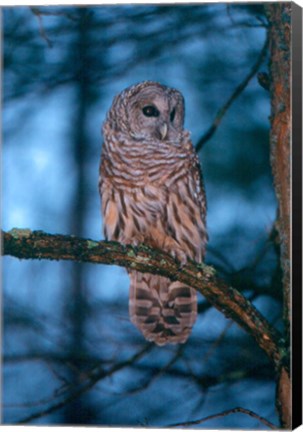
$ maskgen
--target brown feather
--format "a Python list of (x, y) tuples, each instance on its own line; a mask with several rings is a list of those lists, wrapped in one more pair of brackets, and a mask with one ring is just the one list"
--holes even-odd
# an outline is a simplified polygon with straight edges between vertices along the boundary
[[(103, 127), (104, 142), (101, 156), (99, 187), (102, 200), (102, 207), (104, 230), (108, 240), (116, 240), (122, 243), (135, 245), (142, 243), (158, 248), (169, 253), (184, 265), (189, 258), (198, 262), (203, 260), (207, 241), (206, 222), (206, 201), (198, 157), (195, 153), (187, 131), (183, 131), (183, 118), (184, 114), (183, 97), (178, 91), (153, 82), (144, 82), (129, 88), (116, 97)], [(183, 343), (187, 340), (197, 316), (197, 304), (196, 293), (194, 289), (160, 276), (129, 271), (130, 281), (130, 297), (129, 308), (131, 321), (140, 329), (146, 339), (161, 345), (168, 343)], [(159, 118), (145, 119), (140, 110), (143, 104), (153, 104), (159, 108)], [(167, 136), (163, 140), (159, 138), (159, 129), (163, 121), (167, 122)], [(175, 110), (174, 126), (169, 123), (171, 109)]]

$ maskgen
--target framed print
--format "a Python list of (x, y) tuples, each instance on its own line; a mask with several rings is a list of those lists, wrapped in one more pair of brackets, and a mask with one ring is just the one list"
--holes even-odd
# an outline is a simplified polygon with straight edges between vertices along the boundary
[(21, 6), (2, 6), (2, 134), (2, 425), (63, 425), (129, 428), (160, 428), (254, 430), (295, 429), (302, 421), (302, 10), (295, 2), (182, 3)]

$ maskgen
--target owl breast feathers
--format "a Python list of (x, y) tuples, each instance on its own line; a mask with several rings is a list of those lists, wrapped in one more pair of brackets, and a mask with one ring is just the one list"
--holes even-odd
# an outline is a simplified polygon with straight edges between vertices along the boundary
[[(101, 157), (99, 186), (102, 203), (103, 222), (105, 238), (127, 244), (135, 245), (142, 243), (162, 250), (170, 254), (183, 264), (189, 259), (199, 262), (203, 260), (207, 240), (206, 225), (206, 203), (199, 162), (189, 137), (189, 133), (183, 129), (184, 113), (184, 99), (179, 91), (154, 82), (146, 81), (126, 89), (115, 98), (103, 126), (103, 134), (104, 140)], [(165, 277), (129, 270), (130, 284), (129, 310), (131, 320), (148, 340), (160, 345), (171, 343), (185, 343), (197, 318), (197, 300), (195, 290), (179, 282), (173, 282)]]

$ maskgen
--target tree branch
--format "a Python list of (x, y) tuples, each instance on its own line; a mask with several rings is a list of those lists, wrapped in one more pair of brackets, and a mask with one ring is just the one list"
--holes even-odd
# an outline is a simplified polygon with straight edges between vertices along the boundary
[(216, 419), (220, 417), (224, 417), (230, 414), (240, 413), (248, 415), (258, 420), (262, 423), (269, 428), (274, 430), (278, 429), (276, 426), (264, 418), (260, 416), (252, 411), (241, 407), (237, 407), (232, 409), (224, 411), (223, 412), (208, 416), (202, 419), (182, 423), (178, 423), (172, 424), (166, 427), (185, 427), (189, 426), (196, 425), (206, 422), (206, 421)]
[(259, 346), (274, 363), (278, 368), (281, 358), (278, 342), (280, 335), (245, 297), (218, 277), (214, 268), (206, 265), (190, 262), (182, 268), (171, 256), (156, 249), (152, 249), (142, 245), (138, 247), (127, 245), (122, 245), (116, 242), (96, 241), (63, 235), (55, 235), (47, 234), (41, 231), (33, 231), (26, 229), (14, 229), (8, 232), (3, 232), (3, 255), (10, 255), (18, 258), (27, 259), (72, 260), (74, 261), (107, 264), (114, 264), (134, 270), (166, 276), (172, 280), (177, 280), (196, 289), (215, 307), (227, 317), (234, 321), (254, 338)]
[(51, 48), (53, 47), (53, 43), (48, 37), (44, 28), (42, 20), (42, 14), (38, 7), (30, 7), (30, 9), (35, 16), (37, 17), (39, 26), (39, 31), (42, 38), (43, 39), (45, 40), (49, 48)]
[(248, 84), (253, 77), (254, 77), (265, 58), (268, 48), (268, 37), (266, 37), (264, 44), (256, 62), (252, 67), (248, 74), (244, 79), (235, 89), (229, 98), (221, 108), (219, 109), (213, 122), (209, 128), (199, 140), (195, 148), (198, 153), (203, 146), (213, 135), (216, 131), (222, 120), (227, 111), (232, 104), (242, 92)]
[(55, 403), (44, 410), (37, 412), (26, 417), (16, 422), (16, 424), (23, 424), (28, 423), (34, 420), (39, 418), (44, 417), (60, 409), (80, 396), (87, 391), (88, 391), (98, 382), (106, 377), (110, 376), (124, 368), (131, 366), (139, 360), (152, 349), (152, 344), (147, 344), (142, 350), (138, 352), (130, 358), (117, 364), (113, 366), (108, 370), (104, 370), (103, 365), (92, 370), (87, 377), (83, 378), (83, 382), (77, 387), (66, 397), (59, 402)]

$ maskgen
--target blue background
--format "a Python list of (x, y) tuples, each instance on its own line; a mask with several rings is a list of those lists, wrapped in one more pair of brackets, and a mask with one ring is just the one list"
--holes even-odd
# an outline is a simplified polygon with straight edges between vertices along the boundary
[[(255, 64), (266, 39), (266, 21), (262, 5), (201, 4), (181, 6), (128, 5), (93, 7), (3, 8), (3, 194), (2, 223), (4, 231), (15, 227), (80, 236), (97, 240), (102, 239), (102, 223), (97, 185), (99, 161), (102, 143), (101, 126), (114, 95), (130, 85), (143, 80), (155, 80), (180, 90), (185, 98), (186, 108), (185, 127), (191, 131), (194, 145), (209, 128), (218, 112)], [(274, 373), (269, 362), (250, 337), (215, 310), (199, 294), (199, 316), (189, 341), (183, 346), (154, 347), (138, 361), (104, 378), (81, 396), (48, 414), (43, 413), (68, 397), (98, 365), (106, 371), (143, 349), (146, 341), (128, 319), (128, 277), (124, 269), (118, 267), (66, 262), (28, 261), (3, 257), (3, 419), (4, 423), (29, 422), (36, 424), (75, 424), (161, 426), (198, 419), (239, 406), (252, 410), (276, 424)], [(216, 132), (199, 153), (205, 182), (208, 205), (207, 225), (210, 239), (206, 262), (216, 266), (222, 276), (249, 297), (270, 322), (281, 329), (281, 282), (276, 249), (271, 236), (276, 216), (276, 202), (270, 166), (269, 131), (270, 97), (254, 76), (244, 90), (227, 111)], [(192, 428), (265, 428), (259, 421), (243, 414), (231, 414)], [(269, 58), (265, 58), (259, 70), (266, 71)]]

